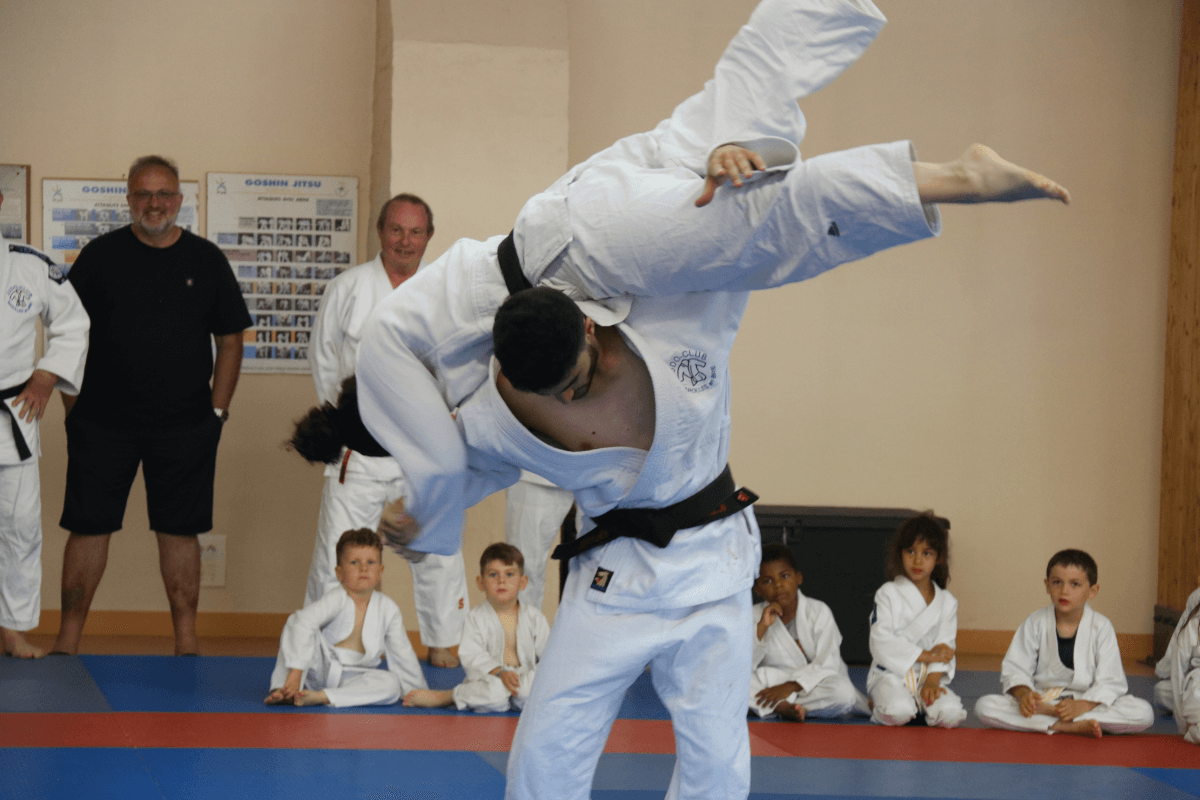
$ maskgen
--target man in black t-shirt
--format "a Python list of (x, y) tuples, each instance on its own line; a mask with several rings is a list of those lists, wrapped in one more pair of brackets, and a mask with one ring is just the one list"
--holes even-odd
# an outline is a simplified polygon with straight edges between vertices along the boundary
[(54, 651), (75, 654), (89, 607), (104, 571), (111, 534), (121, 528), (126, 501), (140, 462), (146, 486), (150, 527), (156, 532), (162, 573), (174, 625), (176, 655), (197, 652), (195, 625), (199, 590), (200, 552), (196, 535), (212, 529), (213, 483), (217, 446), (240, 371), (243, 332), (252, 322), (228, 261), (216, 246), (175, 225), (182, 201), (177, 168), (163, 157), (147, 156), (136, 160), (129, 171), (127, 200), (133, 223), (94, 239), (81, 251), (68, 276), (93, 321), (83, 388), (76, 402), (67, 401), (68, 470), (62, 527), (70, 531), (63, 562), (61, 623)]

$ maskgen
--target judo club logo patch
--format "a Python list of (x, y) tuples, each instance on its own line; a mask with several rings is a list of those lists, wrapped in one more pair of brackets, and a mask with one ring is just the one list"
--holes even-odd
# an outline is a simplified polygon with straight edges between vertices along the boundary
[(28, 312), (32, 308), (33, 291), (21, 285), (12, 285), (7, 292), (7, 301), (11, 308), (22, 313)]
[(669, 365), (687, 392), (697, 393), (709, 390), (715, 386), (716, 378), (716, 369), (709, 364), (708, 356), (705, 352), (685, 349), (671, 358)]
[(594, 577), (590, 588), (595, 589), (601, 592), (606, 592), (612, 576), (613, 572), (603, 568), (598, 568)]

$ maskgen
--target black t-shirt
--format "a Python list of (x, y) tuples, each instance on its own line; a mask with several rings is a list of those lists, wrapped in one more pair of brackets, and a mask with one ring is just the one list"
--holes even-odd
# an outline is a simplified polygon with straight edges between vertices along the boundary
[(172, 246), (158, 249), (141, 243), (128, 225), (97, 238), (85, 246), (67, 274), (91, 319), (90, 341), (82, 389), (74, 413), (115, 427), (165, 427), (198, 422), (212, 413), (210, 383), (213, 367), (211, 334), (220, 335), (241, 331), (253, 324), (231, 268), (223, 253), (213, 244), (184, 230)]
[(1076, 638), (1075, 636), (1068, 638), (1056, 634), (1057, 638), (1058, 650), (1059, 658), (1063, 665), (1069, 669), (1074, 669), (1074, 662), (1073, 657)]

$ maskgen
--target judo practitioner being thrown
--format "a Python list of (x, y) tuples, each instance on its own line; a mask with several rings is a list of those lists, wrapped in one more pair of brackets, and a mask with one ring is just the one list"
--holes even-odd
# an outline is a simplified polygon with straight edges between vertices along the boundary
[(358, 409), (367, 429), (409, 476), (408, 514), (385, 512), (383, 531), (415, 551), (454, 552), (465, 507), (516, 481), (523, 467), (572, 492), (586, 517), (578, 545), (557, 555), (571, 559), (571, 570), (535, 683), (522, 713), (508, 763), (507, 798), (588, 798), (596, 765), (627, 687), (650, 665), (653, 685), (672, 716), (677, 758), (668, 798), (747, 798), (750, 756), (746, 712), (754, 628), (748, 590), (758, 573), (760, 541), (749, 492), (738, 490), (728, 470), (730, 382), (728, 359), (751, 290), (797, 282), (886, 248), (936, 235), (941, 223), (935, 203), (1068, 198), (1065, 189), (976, 145), (949, 165), (919, 164), (909, 142), (869, 146), (800, 161), (796, 145), (806, 127), (795, 100), (824, 86), (859, 57), (886, 21), (872, 3), (764, 0), (728, 47), (712, 80), (653, 131), (624, 139), (580, 165), (526, 204), (509, 239), (462, 240), (382, 302), (364, 331), (358, 362)]

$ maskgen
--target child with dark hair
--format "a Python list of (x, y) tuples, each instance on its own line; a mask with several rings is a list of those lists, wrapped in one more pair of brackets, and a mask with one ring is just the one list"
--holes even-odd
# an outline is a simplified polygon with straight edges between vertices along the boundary
[(1098, 737), (1105, 733), (1138, 733), (1153, 724), (1153, 711), (1149, 703), (1129, 694), (1114, 627), (1108, 619), (1091, 608), (1089, 603), (1099, 591), (1096, 561), (1083, 550), (1067, 549), (1054, 554), (1047, 564), (1045, 586), (1053, 604), (1030, 615), (1017, 630), (1002, 665), (1001, 680), (1005, 694), (981, 696), (975, 707), (976, 716), (987, 726), (1015, 730), (1073, 733)]
[[(343, 532), (336, 546), (338, 585), (315, 602), (292, 614), (283, 630), (277, 662), (271, 677), (271, 691), (265, 699), (266, 704), (327, 705), (337, 707), (393, 704), (413, 688), (425, 688), (426, 683), (396, 603), (377, 590), (382, 572), (382, 542), (375, 532), (365, 528)], [(385, 656), (388, 669), (377, 669)]]
[(1185, 740), (1200, 745), (1200, 588), (1190, 595), (1164, 656), (1156, 666), (1156, 674), (1164, 679), (1157, 684), (1155, 692), (1156, 701), (1175, 717), (1179, 732), (1184, 735)]
[(805, 596), (799, 589), (803, 578), (792, 553), (785, 544), (764, 545), (759, 575), (754, 585), (754, 592), (764, 600), (754, 607), (752, 615), (757, 621), (750, 690), (750, 710), (760, 717), (778, 716), (798, 722), (810, 717), (844, 717), (857, 709), (866, 714), (867, 700), (854, 687), (840, 653), (841, 635), (831, 610), (825, 603)]
[(458, 710), (472, 710), (478, 712), (499, 712), (522, 709), (535, 676), (537, 663), (543, 652), (549, 633), (549, 626), (541, 610), (519, 604), (518, 594), (527, 584), (522, 553), (514, 546), (502, 542), (490, 544), (480, 556), (480, 575), (476, 577), (477, 587), (485, 593), (486, 601), (473, 609), (467, 616), (459, 649), (459, 656), (466, 674), (465, 680), (451, 690), (414, 689), (404, 696), (404, 705), (412, 707), (438, 707), (454, 705)]
[(893, 539), (888, 556), (886, 574), (892, 580), (877, 591), (871, 618), (869, 645), (873, 660), (866, 684), (873, 705), (872, 720), (885, 725), (904, 725), (923, 712), (927, 724), (942, 727), (955, 727), (967, 717), (959, 697), (947, 687), (954, 675), (957, 625), (957, 601), (945, 587), (949, 580), (949, 533), (929, 511), (904, 522)]

